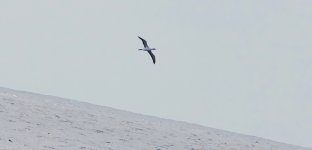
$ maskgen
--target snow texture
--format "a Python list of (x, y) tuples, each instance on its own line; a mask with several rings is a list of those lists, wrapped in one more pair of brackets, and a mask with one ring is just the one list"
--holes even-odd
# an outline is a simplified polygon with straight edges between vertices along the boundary
[(0, 150), (308, 150), (308, 148), (285, 144), (261, 138), (238, 134), (188, 123), (162, 119), (155, 117), (147, 116), (96, 105), (50, 96), (36, 94), (0, 88)]

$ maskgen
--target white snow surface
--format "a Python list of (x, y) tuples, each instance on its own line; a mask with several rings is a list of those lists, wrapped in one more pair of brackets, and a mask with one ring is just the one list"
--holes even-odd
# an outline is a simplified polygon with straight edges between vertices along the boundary
[(306, 150), (310, 149), (297, 146), (276, 142), (258, 137), (243, 135), (193, 124), (152, 117), (92, 104), (50, 96), (12, 90), (0, 87), (0, 150)]

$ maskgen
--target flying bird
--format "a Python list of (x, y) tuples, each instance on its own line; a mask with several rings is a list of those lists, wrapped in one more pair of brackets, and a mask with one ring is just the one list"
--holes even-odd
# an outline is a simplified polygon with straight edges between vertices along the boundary
[(157, 50), (154, 48), (149, 48), (148, 44), (147, 44), (146, 40), (145, 40), (139, 36), (137, 37), (142, 40), (144, 47), (143, 49), (137, 49), (140, 50), (147, 51), (151, 57), (153, 61), (154, 65), (156, 63), (156, 59), (154, 53), (153, 55), (152, 50)]

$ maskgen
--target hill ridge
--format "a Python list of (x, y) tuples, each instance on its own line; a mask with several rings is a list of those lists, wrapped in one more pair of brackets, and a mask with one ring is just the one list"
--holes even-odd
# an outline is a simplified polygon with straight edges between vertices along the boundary
[(161, 150), (171, 149), (175, 150), (224, 150), (228, 149), (255, 150), (263, 150), (267, 149), (280, 150), (309, 150), (306, 148), (297, 146), (273, 141), (253, 136), (244, 135), (185, 122), (166, 119), (120, 110), (114, 108), (87, 103), (53, 96), (37, 94), (29, 92), (14, 90), (0, 87), (0, 117), (1, 121), (0, 128), (0, 150), (9, 150), (18, 149), (33, 150), (70, 149), (91, 150), (144, 150), (148, 149)]

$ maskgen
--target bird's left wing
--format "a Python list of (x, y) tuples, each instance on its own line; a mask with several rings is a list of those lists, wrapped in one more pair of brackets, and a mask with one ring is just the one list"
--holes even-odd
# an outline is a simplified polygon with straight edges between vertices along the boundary
[(154, 65), (156, 63), (156, 59), (154, 53), (153, 55), (152, 51), (148, 51), (148, 52), (152, 58)]

